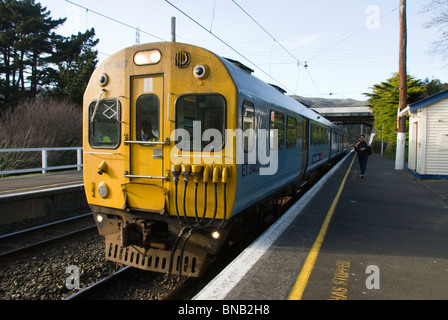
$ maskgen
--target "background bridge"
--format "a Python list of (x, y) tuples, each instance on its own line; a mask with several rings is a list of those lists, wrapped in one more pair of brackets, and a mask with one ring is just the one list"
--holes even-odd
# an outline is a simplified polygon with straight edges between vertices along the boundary
[(336, 124), (364, 124), (373, 127), (374, 122), (373, 111), (368, 106), (350, 107), (346, 107), (342, 106), (340, 107), (313, 107), (312, 109), (319, 113), (324, 117)]

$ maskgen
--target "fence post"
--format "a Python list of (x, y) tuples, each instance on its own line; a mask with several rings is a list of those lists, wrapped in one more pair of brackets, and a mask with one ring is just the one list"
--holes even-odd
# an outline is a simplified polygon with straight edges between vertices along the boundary
[(77, 169), (78, 171), (82, 170), (82, 148), (78, 148), (77, 151)]
[(47, 169), (47, 151), (46, 149), (42, 149), (42, 174), (46, 174), (47, 172), (46, 167)]

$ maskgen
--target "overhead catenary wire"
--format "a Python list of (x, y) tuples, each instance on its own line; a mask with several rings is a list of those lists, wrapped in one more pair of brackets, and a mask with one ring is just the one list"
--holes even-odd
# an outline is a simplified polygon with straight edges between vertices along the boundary
[(231, 1), (241, 10), (255, 23), (270, 37), (271, 37), (273, 41), (273, 45), (271, 51), (270, 59), (269, 64), (269, 68), (271, 68), (272, 64), (272, 54), (274, 47), (275, 43), (277, 43), (289, 56), (293, 58), (297, 66), (297, 79), (294, 94), (297, 94), (298, 88), (299, 79), (300, 71), (300, 66), (303, 65), (298, 58), (297, 58), (284, 46), (264, 27), (251, 15), (238, 3), (234, 0)]
[(281, 86), (291, 92), (293, 92), (292, 90), (287, 87), (279, 81), (273, 77), (267, 72), (265, 71), (260, 67), (237, 50), (210, 30), (208, 29), (192, 17), (175, 5), (169, 1), (165, 0), (165, 2), (172, 6), (174, 8), (197, 25), (204, 30), (210, 34), (219, 41), (233, 51), (250, 63), (256, 68), (264, 74), (273, 80)]
[[(364, 28), (359, 29), (340, 40), (335, 43), (327, 48), (321, 51), (310, 58), (306, 60), (308, 62), (314, 59), (332, 49), (337, 46), (341, 43), (345, 41), (363, 31), (367, 29), (367, 26), (362, 27)], [(379, 18), (380, 20), (398, 10), (400, 8), (398, 7), (397, 7), (385, 14)]]
[(274, 43), (276, 43), (289, 55), (295, 60), (298, 65), (302, 64), (301, 63), (299, 59), (298, 59), (284, 46), (268, 31), (254, 18), (239, 4), (234, 0), (231, 1), (238, 7), (255, 23), (268, 35), (274, 40)]
[[(298, 77), (299, 75), (299, 70), (300, 66), (303, 66), (307, 72), (313, 84), (317, 90), (321, 97), (323, 97), (322, 93), (317, 84), (311, 75), (310, 71), (308, 69), (308, 65), (306, 61), (303, 65), (298, 58), (297, 58), (284, 46), (264, 27), (253, 17), (239, 4), (234, 0), (230, 0), (241, 10), (255, 23), (270, 37), (273, 39), (275, 45), (276, 42), (287, 54), (293, 58), (297, 65), (298, 71)], [(297, 79), (296, 88), (296, 92), (298, 89), (298, 81)], [(271, 62), (270, 60), (269, 66), (271, 66)], [(271, 56), (272, 54), (272, 49), (271, 51)]]
[(330, 106), (328, 102), (324, 97), (322, 93), (310, 73), (307, 66), (305, 66), (305, 70), (306, 70), (313, 84), (317, 90), (320, 96), (325, 99), (324, 102), (328, 105), (326, 106)]
[[(303, 66), (307, 72), (313, 84), (321, 96), (323, 97), (322, 93), (317, 84), (313, 78), (308, 68), (308, 62), (316, 58), (329, 51), (343, 42), (349, 39), (359, 33), (367, 29), (367, 25), (360, 29), (352, 33), (330, 46), (319, 52), (307, 60), (302, 64), (298, 58), (297, 58), (286, 48), (264, 27), (251, 15), (235, 0), (230, 0), (241, 10), (255, 23), (270, 37), (273, 39), (274, 43), (278, 43), (281, 48), (290, 56), (296, 61), (298, 67)], [(397, 7), (385, 14), (379, 18), (380, 20), (398, 10), (399, 7)], [(298, 88), (298, 80), (296, 86), (296, 92)], [(269, 66), (271, 66), (271, 56), (270, 58)]]
[[(241, 53), (219, 37), (211, 31), (213, 23), (213, 17), (211, 26), (209, 30), (193, 18), (187, 14), (179, 8), (170, 2), (166, 0), (165, 1), (169, 4), (192, 21), (203, 29), (209, 33), (222, 43), (250, 63), (267, 76), (286, 89), (291, 92), (294, 92), (287, 87), (264, 70)], [(64, 0), (73, 5), (83, 9), (87, 12), (91, 12), (102, 17), (132, 29), (137, 32), (145, 34), (155, 38), (165, 42), (169, 41), (150, 33), (119, 20), (102, 13), (96, 11), (81, 5), (69, 0)], [(101, 52), (101, 54), (108, 56), (108, 54)]]
[(83, 6), (69, 0), (64, 0), (67, 2), (73, 5), (83, 9), (89, 12), (91, 12), (102, 17), (107, 19), (125, 26), (141, 33), (145, 34), (162, 41), (166, 42), (168, 41), (164, 39), (155, 35), (140, 29), (139, 27), (135, 27), (126, 23), (106, 15)]
[[(241, 51), (222, 39), (212, 31), (214, 24), (217, 1), (215, 0), (210, 24), (209, 28), (205, 27), (200, 23), (169, 1), (164, 1), (169, 4), (184, 15), (189, 19), (206, 31), (234, 52), (253, 65), (257, 69), (281, 86), (288, 90), (292, 94), (298, 91), (299, 85), (299, 75), (301, 65), (305, 68), (313, 84), (320, 94), (322, 92), (318, 87), (316, 82), (311, 76), (310, 71), (307, 67), (310, 61), (325, 54), (324, 60), (319, 59), (319, 65), (324, 65), (330, 63), (326, 57), (328, 52), (334, 48), (367, 28), (366, 26), (352, 33), (314, 55), (308, 59), (299, 59), (292, 53), (264, 26), (253, 16), (235, 0), (231, 0), (243, 13), (269, 36), (274, 41), (269, 56), (269, 70), (265, 71), (260, 65), (247, 57)], [(296, 65), (298, 74), (295, 86), (295, 90), (292, 90), (282, 83), (271, 74), (271, 66), (281, 63), (275, 63), (276, 59), (274, 54), (274, 48), (276, 43), (288, 56), (292, 58)], [(90, 12), (131, 29), (138, 31), (140, 27), (136, 27), (107, 15), (78, 4), (70, 0), (65, 0), (66, 2)], [(354, 64), (353, 60), (347, 61), (347, 58), (343, 56), (337, 66), (342, 67), (349, 64)], [(167, 42), (168, 40), (148, 32), (140, 29), (140, 33), (148, 35), (156, 39)], [(382, 19), (387, 16), (398, 10), (397, 7), (378, 18)], [(359, 66), (364, 66), (360, 61), (354, 61)], [(98, 52), (103, 55), (108, 56), (108, 54), (103, 52)], [(338, 59), (339, 54), (332, 54)], [(374, 59), (382, 60), (376, 55)], [(289, 63), (285, 61), (280, 64), (288, 64)], [(365, 66), (368, 68), (371, 66)]]

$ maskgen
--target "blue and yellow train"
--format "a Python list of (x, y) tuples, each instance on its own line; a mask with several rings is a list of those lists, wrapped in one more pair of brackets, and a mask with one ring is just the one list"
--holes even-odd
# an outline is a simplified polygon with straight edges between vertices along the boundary
[(238, 62), (221, 57), (205, 49), (181, 43), (166, 42), (145, 44), (125, 49), (109, 57), (100, 64), (92, 76), (85, 93), (83, 114), (84, 178), (87, 199), (92, 209), (99, 232), (106, 239), (106, 259), (142, 269), (196, 277), (200, 275), (210, 258), (218, 254), (225, 243), (241, 239), (252, 227), (272, 212), (263, 209), (280, 196), (298, 189), (320, 170), (341, 157), (348, 147), (346, 136), (341, 129), (315, 112), (286, 95), (280, 88), (265, 83), (252, 75), (252, 70)]

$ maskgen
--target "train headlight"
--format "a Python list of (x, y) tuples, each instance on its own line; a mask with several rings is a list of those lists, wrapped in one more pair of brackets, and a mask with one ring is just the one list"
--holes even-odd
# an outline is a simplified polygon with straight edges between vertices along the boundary
[(99, 224), (100, 223), (103, 221), (103, 216), (99, 214), (96, 216), (96, 220)]
[(217, 240), (220, 236), (220, 233), (218, 231), (214, 231), (211, 235), (212, 235), (213, 239)]
[(198, 79), (204, 79), (208, 76), (209, 72), (209, 70), (208, 66), (204, 65), (197, 65), (194, 69), (193, 71), (193, 75)]
[(159, 50), (155, 49), (154, 50), (142, 51), (137, 52), (134, 56), (134, 63), (137, 65), (144, 65), (157, 64), (161, 59), (161, 53)]

